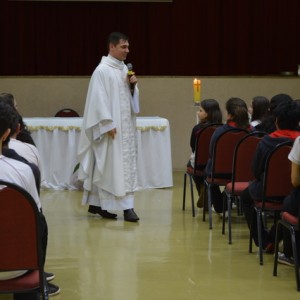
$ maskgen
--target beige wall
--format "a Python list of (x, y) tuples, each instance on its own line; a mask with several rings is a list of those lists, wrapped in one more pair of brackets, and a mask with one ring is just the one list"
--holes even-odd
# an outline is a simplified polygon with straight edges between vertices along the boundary
[[(190, 155), (189, 140), (192, 127), (195, 125), (197, 108), (193, 107), (193, 92), (192, 83), (194, 78), (190, 77), (139, 77), (141, 116), (159, 116), (169, 119), (171, 130), (172, 152), (173, 170), (183, 170)], [(24, 117), (44, 117), (53, 116), (58, 109), (70, 107), (83, 114), (86, 93), (90, 77), (0, 77), (0, 92), (9, 92), (15, 95), (19, 110)], [(202, 99), (209, 98), (216, 98), (220, 103), (223, 110), (226, 99), (233, 96), (239, 97), (250, 103), (253, 96), (262, 95), (270, 98), (274, 95), (280, 93), (286, 93), (295, 98), (300, 98), (300, 78), (296, 77), (201, 77), (202, 85), (201, 91)]]

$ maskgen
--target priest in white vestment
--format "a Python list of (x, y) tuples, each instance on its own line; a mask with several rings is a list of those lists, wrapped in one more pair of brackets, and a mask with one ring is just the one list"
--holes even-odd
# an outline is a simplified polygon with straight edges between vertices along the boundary
[[(115, 218), (118, 216), (106, 210), (124, 210), (124, 220), (134, 222), (140, 220), (134, 211), (134, 194), (137, 184), (137, 151), (136, 128), (136, 115), (139, 111), (139, 94), (135, 75), (128, 76), (128, 69), (124, 62), (129, 52), (128, 38), (123, 34), (115, 32), (109, 35), (108, 43), (109, 51), (108, 56), (104, 56), (92, 75), (88, 90), (78, 151), (80, 166), (78, 178), (84, 182), (83, 204), (88, 204), (90, 213), (98, 214), (105, 218)], [(133, 87), (133, 94), (129, 87)]]

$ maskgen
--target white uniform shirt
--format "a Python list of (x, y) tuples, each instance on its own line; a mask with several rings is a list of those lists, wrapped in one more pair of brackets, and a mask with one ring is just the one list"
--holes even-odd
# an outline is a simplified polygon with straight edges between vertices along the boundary
[(300, 165), (300, 136), (295, 139), (291, 152), (290, 152), (288, 157), (290, 161), (298, 165)]
[(24, 158), (29, 162), (34, 164), (38, 166), (38, 167), (41, 171), (41, 165), (40, 156), (37, 147), (31, 144), (20, 141), (16, 139), (11, 138), (9, 142), (9, 148), (15, 150), (18, 154)]

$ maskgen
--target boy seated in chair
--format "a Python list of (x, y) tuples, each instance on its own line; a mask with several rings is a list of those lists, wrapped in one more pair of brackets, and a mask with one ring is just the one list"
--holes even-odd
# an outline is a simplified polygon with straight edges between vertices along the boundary
[[(9, 182), (16, 184), (26, 190), (32, 197), (35, 201), (40, 213), (42, 237), (43, 261), (45, 263), (46, 252), (48, 236), (48, 230), (46, 220), (43, 214), (40, 199), (38, 193), (34, 176), (32, 170), (28, 164), (12, 158), (5, 157), (2, 153), (3, 142), (10, 138), (11, 128), (15, 122), (18, 122), (18, 115), (15, 109), (4, 103), (0, 103), (0, 179)], [(0, 280), (5, 280), (21, 276), (27, 272), (27, 270), (19, 270), (21, 271), (4, 272), (0, 272)], [(48, 291), (49, 295), (57, 295), (60, 291), (59, 287), (53, 284), (48, 283)], [(29, 294), (18, 294), (18, 299), (30, 299), (31, 295)], [(48, 281), (53, 279), (54, 275), (50, 273), (45, 273), (45, 276)]]

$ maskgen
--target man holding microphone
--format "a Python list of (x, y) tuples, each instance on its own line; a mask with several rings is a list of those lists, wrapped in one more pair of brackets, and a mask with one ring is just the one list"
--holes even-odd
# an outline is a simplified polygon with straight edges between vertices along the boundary
[(89, 213), (98, 214), (104, 218), (115, 219), (118, 215), (108, 212), (108, 210), (124, 210), (124, 221), (137, 222), (139, 218), (134, 211), (134, 194), (137, 184), (137, 152), (136, 129), (136, 115), (139, 111), (139, 92), (137, 86), (137, 79), (134, 73), (123, 63), (129, 52), (128, 36), (118, 32), (114, 32), (109, 35), (108, 42), (108, 55), (104, 56), (92, 75), (88, 90), (78, 151), (80, 166), (78, 178), (84, 182), (83, 204), (89, 204)]

